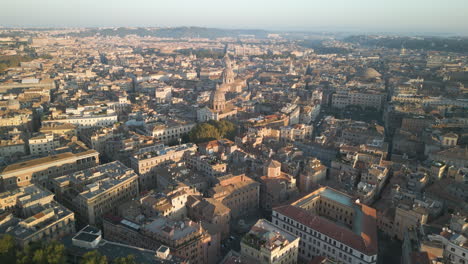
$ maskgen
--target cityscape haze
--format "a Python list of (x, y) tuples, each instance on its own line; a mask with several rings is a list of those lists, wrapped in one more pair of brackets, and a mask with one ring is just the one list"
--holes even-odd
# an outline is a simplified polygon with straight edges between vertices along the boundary
[(0, 2), (0, 264), (374, 264), (468, 264), (468, 4), (466, 0), (427, 1), (313, 0), (197, 1), (103, 0), (20, 0)]
[(0, 11), (0, 26), (17, 27), (119, 27), (123, 26), (138, 27), (162, 27), (195, 26), (218, 28), (318, 31), (382, 32), (403, 33), (451, 33), (457, 35), (467, 35), (468, 14), (468, 2), (463, 0), (448, 0), (444, 1), (426, 0), (413, 0), (409, 1), (399, 0), (388, 1), (356, 0), (351, 1), (341, 0), (320, 1), (316, 0), (293, 0), (286, 2), (278, 0), (241, 0), (231, 3), (222, 3), (218, 1), (208, 0), (193, 1), (187, 0), (161, 1), (143, 0), (128, 1), (124, 0), (73, 0), (69, 1), (51, 0), (18, 0), (3, 2)]

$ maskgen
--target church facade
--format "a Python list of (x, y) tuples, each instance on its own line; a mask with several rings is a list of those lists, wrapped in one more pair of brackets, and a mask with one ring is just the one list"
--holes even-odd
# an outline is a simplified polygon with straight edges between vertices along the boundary
[(222, 83), (215, 88), (210, 97), (209, 104), (197, 110), (197, 121), (204, 122), (212, 120), (220, 120), (226, 118), (231, 118), (237, 116), (237, 109), (231, 102), (227, 101), (225, 96), (227, 92), (237, 93), (241, 93), (246, 86), (246, 81), (242, 79), (237, 79), (232, 67), (232, 63), (227, 53), (224, 57), (224, 61), (225, 67), (221, 75)]

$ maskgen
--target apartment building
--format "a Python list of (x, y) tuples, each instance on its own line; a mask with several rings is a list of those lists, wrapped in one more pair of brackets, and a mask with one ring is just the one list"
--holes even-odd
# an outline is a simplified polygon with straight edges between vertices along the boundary
[(156, 176), (155, 182), (152, 182), (152, 185), (146, 185), (151, 189), (155, 188), (159, 191), (163, 191), (182, 184), (200, 192), (205, 193), (211, 185), (212, 179), (211, 179), (192, 169), (188, 168), (184, 162), (171, 162), (171, 163), (160, 166), (154, 169), (154, 173)]
[(297, 263), (300, 238), (286, 231), (281, 229), (264, 219), (260, 219), (241, 240), (241, 256), (248, 261), (252, 261), (252, 263), (271, 264), (289, 264)]
[(372, 107), (378, 110), (381, 110), (385, 101), (386, 94), (382, 92), (369, 90), (366, 91), (362, 90), (340, 90), (336, 92), (338, 93), (332, 95), (332, 107), (341, 109), (353, 105), (358, 105), (364, 108), (368, 107)]
[(218, 140), (214, 140), (203, 143), (198, 144), (198, 148), (199, 152), (206, 155), (210, 155), (215, 154), (223, 158), (226, 158), (239, 148), (238, 147), (233, 141), (226, 139), (220, 139)]
[[(68, 236), (61, 240), (66, 248), (68, 259), (78, 260), (82, 260), (84, 255), (89, 254), (87, 253), (95, 251), (104, 256), (105, 256), (110, 263), (119, 262), (118, 259), (123, 258), (127, 258), (130, 254), (133, 258), (133, 263), (158, 264), (190, 264), (185, 259), (173, 256), (170, 251), (170, 249), (164, 246), (160, 246), (157, 250), (151, 250), (115, 242), (110, 241), (103, 239), (103, 235), (101, 230), (95, 227), (87, 225), (74, 236)], [(77, 264), (79, 262), (73, 261), (71, 263)]]
[[(299, 123), (308, 124), (315, 121), (319, 115), (320, 114), (321, 106), (320, 104), (317, 104), (313, 105), (309, 105), (301, 107), (301, 111), (300, 116)], [(321, 98), (313, 99), (312, 97), (312, 101), (319, 102), (321, 102)]]
[(29, 146), (30, 154), (33, 155), (46, 155), (50, 153), (51, 151), (60, 146), (60, 144), (57, 138), (51, 133), (45, 133), (47, 134), (39, 133), (41, 134), (37, 134), (29, 139)]
[(265, 164), (264, 169), (263, 176), (260, 177), (259, 181), (261, 185), (260, 190), (260, 205), (263, 209), (270, 210), (274, 207), (287, 201), (291, 199), (297, 198), (298, 192), (296, 184), (296, 180), (293, 176), (288, 174), (281, 171), (281, 163), (275, 160), (270, 160)]
[(430, 241), (443, 245), (443, 252), (442, 254), (444, 259), (444, 263), (453, 264), (468, 263), (468, 240), (465, 235), (458, 233), (444, 227), (444, 230), (439, 234), (429, 235), (428, 237)]
[(219, 228), (221, 233), (221, 237), (224, 239), (229, 236), (231, 215), (231, 210), (220, 202), (212, 198), (203, 198), (199, 197), (191, 196), (190, 201), (187, 205), (188, 210), (188, 214), (190, 218), (196, 221), (204, 221)]
[(195, 170), (210, 178), (215, 178), (225, 174), (227, 170), (227, 163), (219, 159), (213, 155), (202, 155), (198, 153), (188, 153), (184, 156), (184, 160), (186, 163), (187, 167)]
[(189, 195), (201, 195), (201, 194), (187, 186), (182, 184), (178, 186), (161, 193), (149, 193), (140, 198), (141, 205), (144, 215), (150, 217), (159, 216), (163, 216), (169, 219), (174, 220), (184, 220), (187, 216), (187, 210), (186, 205)]
[(327, 168), (318, 159), (314, 158), (310, 158), (306, 163), (303, 172), (299, 176), (299, 188), (301, 192), (306, 193), (310, 192), (316, 184), (318, 184), (326, 180), (327, 172)]
[(401, 129), (419, 135), (427, 128), (428, 128), (434, 123), (434, 119), (432, 117), (420, 116), (407, 116), (402, 118), (401, 125)]
[(41, 127), (39, 131), (44, 134), (51, 133), (58, 136), (65, 136), (70, 137), (77, 136), (77, 126), (69, 123), (63, 123), (55, 122), (53, 123), (46, 123)]
[(259, 209), (260, 189), (260, 184), (252, 179), (242, 174), (240, 175), (229, 175), (218, 178), (219, 183), (208, 191), (209, 196), (222, 203), (231, 210), (231, 218), (235, 219), (247, 214), (254, 212)]
[(355, 145), (368, 144), (378, 141), (383, 143), (385, 130), (384, 127), (374, 124), (369, 124), (361, 122), (352, 122), (347, 126), (343, 128), (340, 139), (346, 143)]
[(138, 176), (135, 172), (118, 161), (116, 161), (80, 171), (53, 179), (53, 188), (55, 191), (57, 200), (76, 212), (78, 217), (85, 222), (92, 225), (98, 225), (102, 223), (102, 216), (109, 213), (115, 213), (117, 210), (117, 206), (136, 197), (139, 193), (138, 182)]
[(155, 88), (155, 98), (157, 103), (170, 103), (172, 98), (172, 87), (170, 86), (165, 86), (163, 87), (159, 87)]
[(4, 168), (0, 173), (0, 186), (4, 189), (8, 189), (25, 186), (29, 185), (32, 181), (43, 187), (51, 188), (51, 179), (70, 173), (92, 167), (99, 164), (99, 153), (94, 150), (86, 150), (77, 153), (69, 152), (61, 153), (46, 157), (15, 163)]
[(78, 116), (74, 116), (66, 118), (51, 120), (43, 120), (43, 124), (60, 123), (66, 123), (76, 125), (79, 130), (86, 128), (94, 127), (99, 126), (108, 126), (118, 122), (118, 115), (114, 113), (108, 114), (90, 115)]
[(400, 202), (396, 208), (393, 218), (389, 218), (384, 215), (379, 213), (378, 218), (378, 223), (379, 227), (391, 237), (395, 237), (403, 241), (406, 230), (417, 228), (427, 222), (429, 216), (429, 212), (426, 208), (415, 205), (411, 203)]
[(0, 128), (3, 127), (9, 128), (12, 127), (18, 127), (31, 128), (33, 119), (32, 113), (5, 113), (0, 116)]
[(134, 246), (152, 250), (156, 250), (162, 245), (168, 247), (174, 256), (186, 259), (192, 264), (214, 263), (210, 260), (209, 252), (210, 248), (216, 246), (212, 243), (210, 234), (203, 228), (201, 224), (189, 220), (175, 221), (162, 217), (143, 223), (137, 223), (118, 217), (106, 217), (103, 223), (104, 233), (107, 240), (128, 244)]
[(24, 89), (33, 88), (43, 89), (47, 91), (57, 88), (56, 87), (55, 81), (51, 79), (43, 79), (41, 80), (33, 83), (29, 82), (25, 83), (26, 82), (22, 82), (2, 83), (0, 86), (0, 90), (3, 94), (4, 93), (12, 89), (16, 89), (20, 88)]
[(291, 204), (278, 207), (273, 210), (272, 217), (273, 224), (301, 238), (299, 246), (299, 258), (305, 261), (309, 261), (318, 256), (323, 256), (331, 259), (335, 261), (347, 264), (358, 264), (377, 263), (377, 256), (378, 252), (377, 241), (376, 210), (374, 209), (355, 201), (349, 196), (328, 187), (322, 187)]
[(191, 122), (187, 122), (175, 120), (168, 120), (162, 124), (162, 122), (154, 123), (147, 125), (146, 130), (146, 134), (153, 137), (158, 140), (166, 144), (173, 142), (177, 142), (184, 134), (188, 134), (196, 124)]
[(294, 141), (302, 141), (306, 139), (310, 139), (312, 136), (313, 131), (313, 127), (311, 125), (299, 124), (295, 124), (297, 125), (289, 126), (285, 126), (280, 128), (280, 140), (285, 141), (293, 142)]
[(96, 150), (100, 153), (104, 153), (109, 142), (112, 139), (121, 137), (124, 133), (122, 128), (117, 124), (112, 125), (114, 126), (104, 127), (98, 127), (86, 129), (82, 130), (80, 134), (80, 139), (89, 147)]
[(55, 201), (51, 192), (33, 185), (28, 186), (9, 191), (0, 193), (0, 208), (3, 213), (0, 222), (0, 233), (13, 235), (18, 245), (24, 247), (30, 243), (39, 241), (44, 242), (56, 240), (64, 236), (75, 232), (75, 222), (74, 213)]
[(140, 184), (141, 190), (145, 190), (156, 182), (156, 176), (153, 172), (154, 168), (160, 165), (164, 164), (168, 164), (173, 161), (177, 162), (180, 161), (186, 152), (195, 152), (198, 147), (194, 144), (190, 143), (188, 144), (184, 144), (171, 147), (166, 147), (162, 145), (151, 148), (140, 149), (135, 155), (130, 158), (131, 168), (135, 170), (140, 176)]
[(17, 154), (24, 155), (26, 152), (26, 146), (24, 141), (18, 135), (16, 136), (11, 137), (13, 138), (5, 139), (0, 139), (0, 157), (6, 157), (11, 156)]

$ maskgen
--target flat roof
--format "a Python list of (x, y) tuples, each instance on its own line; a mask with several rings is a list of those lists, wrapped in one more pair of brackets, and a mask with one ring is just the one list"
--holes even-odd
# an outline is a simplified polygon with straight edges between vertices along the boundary
[(89, 242), (95, 241), (99, 236), (100, 235), (93, 234), (82, 232), (81, 232), (72, 239), (75, 239), (84, 241)]
[(187, 263), (182, 259), (172, 255), (170, 259), (163, 259), (156, 257), (155, 251), (145, 249), (131, 246), (119, 243), (103, 240), (99, 244), (96, 248), (89, 249), (80, 247), (73, 245), (72, 240), (72, 236), (66, 236), (60, 241), (65, 245), (66, 251), (70, 254), (74, 256), (82, 256), (88, 252), (96, 250), (101, 254), (108, 257), (110, 261), (120, 257), (126, 257), (132, 254), (135, 258), (136, 263), (172, 264), (179, 263)]
[(97, 154), (99, 153), (94, 150), (89, 150), (81, 152), (75, 154), (71, 152), (62, 153), (46, 157), (34, 159), (32, 160), (20, 162), (7, 166), (0, 174), (9, 173), (13, 171), (20, 170), (41, 165), (45, 165), (45, 164), (58, 161), (68, 159), (68, 158), (84, 156), (90, 154), (94, 154), (99, 155)]
[[(17, 238), (24, 239), (48, 227), (50, 224), (58, 222), (74, 214), (69, 210), (55, 201), (52, 201), (51, 203), (43, 205), (37, 206), (38, 213), (25, 219), (14, 217), (9, 221), (5, 223), (0, 226), (0, 233), (7, 233)], [(32, 217), (36, 218), (43, 217), (52, 211), (53, 214), (43, 221), (36, 224), (32, 227), (24, 227), (18, 223), (25, 221)]]
[(98, 233), (101, 231), (97, 228), (92, 226), (87, 225), (89, 226), (87, 226), (83, 229), (81, 230), (88, 233)]
[[(127, 167), (119, 161), (115, 161), (87, 169), (63, 176), (54, 179), (54, 181), (60, 183), (69, 181), (75, 183), (78, 188), (76, 188), (79, 193), (79, 195), (86, 199), (91, 199), (110, 189), (111, 189), (124, 182), (130, 179), (138, 177), (136, 173), (131, 169)], [(80, 184), (84, 182), (88, 182), (85, 188)]]

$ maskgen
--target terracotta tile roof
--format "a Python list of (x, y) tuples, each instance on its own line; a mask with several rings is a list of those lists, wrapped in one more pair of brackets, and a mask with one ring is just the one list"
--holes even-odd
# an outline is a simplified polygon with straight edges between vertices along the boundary
[(281, 167), (281, 163), (279, 161), (271, 159), (272, 160), (267, 161), (266, 166), (269, 168), (276, 168)]
[(202, 143), (201, 142), (200, 147), (203, 148), (208, 148), (206, 149), (217, 147), (215, 146), (219, 146), (219, 144), (218, 140), (213, 140), (208, 142)]
[(363, 211), (362, 231), (360, 235), (347, 228), (337, 224), (332, 221), (318, 215), (313, 214), (304, 209), (290, 205), (285, 205), (274, 209), (274, 211), (291, 218), (305, 225), (349, 246), (354, 249), (367, 254), (368, 255), (372, 255), (377, 254), (377, 236), (375, 219), (376, 214), (374, 209), (367, 207)]

